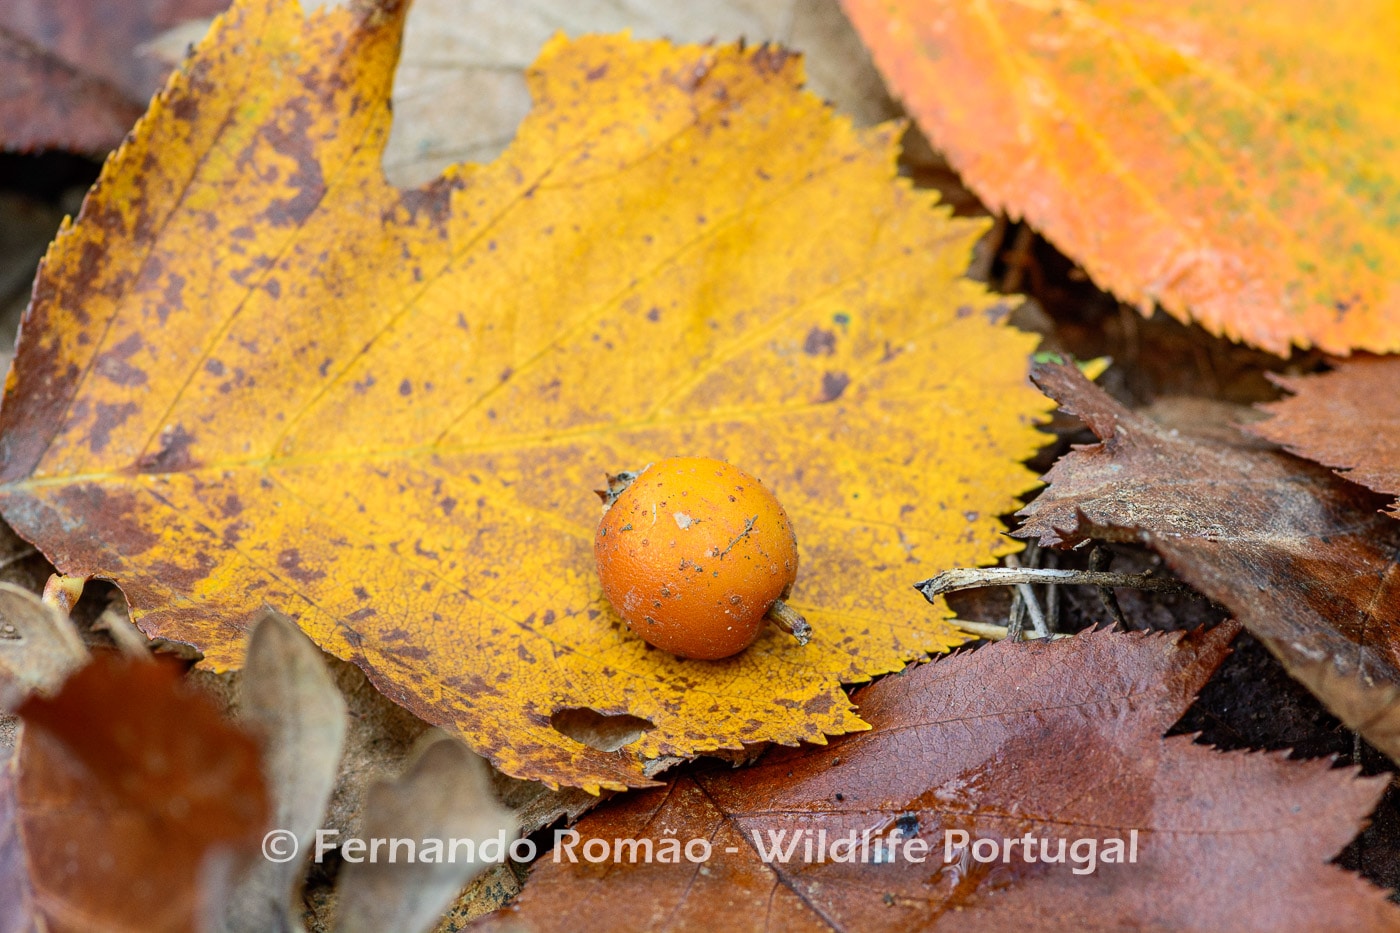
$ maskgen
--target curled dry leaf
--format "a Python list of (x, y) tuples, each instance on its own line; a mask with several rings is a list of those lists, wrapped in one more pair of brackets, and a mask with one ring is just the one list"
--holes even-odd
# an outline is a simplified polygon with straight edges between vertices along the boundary
[(1400, 543), (1400, 524), (1378, 512), (1384, 499), (1327, 471), (1221, 425), (1204, 425), (1194, 420), (1167, 426), (1125, 409), (1071, 366), (1036, 366), (1033, 379), (1065, 408), (1085, 421), (1104, 443), (1076, 449), (1061, 459), (1047, 476), (1051, 486), (1021, 512), (1025, 519), (1017, 534), (1054, 546), (1069, 546), (1093, 537), (1139, 539), (1156, 549), (1183, 580), (1229, 609), (1338, 717), (1396, 760), (1400, 760), (1400, 708), (1394, 703), (1400, 682), (1400, 591), (1392, 585)]
[(222, 718), (211, 702), (182, 688), (177, 667), (103, 655), (69, 677), (55, 697), (32, 696), (19, 710), (25, 725), (9, 779), (12, 803), (34, 910), (52, 929), (100, 932), (186, 930), (193, 927), (215, 859), (224, 864), (252, 855), (266, 827), (268, 805), (255, 740)]
[(293, 894), (313, 845), (316, 830), (324, 825), (327, 804), (336, 780), (347, 729), (346, 706), (318, 648), (287, 618), (269, 610), (255, 621), (250, 638), (247, 661), (239, 686), (242, 721), (260, 738), (272, 812), (271, 825), (295, 837), (297, 857), (282, 861), (257, 858), (237, 880), (215, 929), (229, 933), (269, 933), (293, 929), (291, 918)]
[(1393, 271), (1400, 262), (1400, 60), (1394, 53), (1400, 10), (1387, 1), (1365, 0), (1340, 7), (1328, 0), (1296, 0), (1255, 4), (1166, 4), (1128, 0), (1063, 3), (937, 0), (842, 0), (855, 26), (870, 46), (877, 65), (933, 142), (989, 207), (1026, 218), (1106, 288), (1149, 313), (1156, 304), (1211, 331), (1285, 355), (1293, 344), (1344, 354), (1353, 349), (1400, 350), (1400, 297)]
[[(294, 2), (246, 0), (221, 19), (157, 100), (45, 259), (0, 417), (0, 511), (64, 571), (118, 580), (144, 632), (197, 645), (213, 667), (240, 664), (246, 622), (264, 602), (288, 614), (325, 650), (358, 663), (386, 695), (461, 736), (510, 775), (597, 789), (651, 783), (647, 763), (760, 741), (798, 742), (864, 727), (840, 688), (966, 640), (940, 613), (925, 614), (906, 580), (939, 567), (982, 563), (1010, 549), (996, 519), (1033, 480), (1018, 462), (1040, 443), (1032, 424), (1047, 404), (1024, 384), (1024, 357), (1034, 339), (998, 325), (1006, 309), (960, 275), (983, 224), (954, 220), (894, 174), (894, 126), (859, 132), (800, 89), (800, 61), (777, 48), (685, 47), (601, 37), (550, 43), (529, 77), (536, 105), (508, 152), (492, 166), (456, 166), (428, 187), (405, 192), (386, 185), (379, 165), (403, 7), (395, 2), (304, 17)], [(594, 489), (606, 471), (679, 453), (721, 457), (758, 476), (784, 502), (803, 548), (793, 603), (820, 634), (805, 648), (775, 630), (724, 663), (681, 662), (625, 632), (603, 600), (593, 569)], [(559, 710), (587, 708), (650, 723), (633, 743), (609, 752), (578, 743), (550, 725)]]
[[(560, 930), (1035, 930), (1391, 928), (1400, 918), (1381, 890), (1328, 863), (1358, 830), (1386, 783), (1322, 761), (1290, 761), (1278, 754), (1220, 753), (1184, 737), (1162, 738), (1225, 655), (1234, 623), (1188, 637), (1092, 632), (1057, 642), (990, 645), (887, 678), (855, 694), (871, 732), (837, 738), (824, 748), (774, 749), (751, 768), (697, 771), (660, 788), (612, 800), (581, 821), (569, 855), (547, 856), (536, 866), (517, 904), (494, 917), (487, 929)], [(584, 853), (629, 852), (617, 840), (645, 840), (656, 854), (664, 840), (708, 840), (714, 853), (704, 864), (615, 856), (590, 864)], [(1059, 854), (1059, 840), (1096, 839), (1103, 854), (1114, 837), (1130, 845), (1136, 831), (1136, 862), (1098, 862), (1092, 873), (1077, 873), (1089, 856), (1048, 864), (1039, 853)], [(945, 864), (946, 832), (965, 832), (968, 846), (1030, 835), (1037, 841), (1034, 863), (1018, 847), (1007, 861), (977, 862), (965, 852)], [(852, 837), (869, 843), (840, 849), (831, 844)]]
[[(1342, 363), (1329, 374), (1299, 377), (1274, 377), (1276, 382), (1295, 396), (1260, 407), (1273, 417), (1250, 427), (1251, 432), (1281, 445), (1292, 452), (1338, 470), (1345, 478), (1391, 497), (1400, 496), (1400, 359), (1361, 357)], [(1389, 508), (1390, 514), (1400, 518), (1400, 510), (1393, 501)]]
[(331, 790), (346, 733), (346, 705), (328, 671), (322, 653), (289, 619), (269, 610), (253, 626), (246, 665), (240, 685), (240, 709), (244, 722), (263, 739), (265, 767), (274, 790), (276, 826), (305, 833), (320, 825)]
[[(408, 840), (413, 849), (400, 852), (407, 861), (390, 862), (387, 852), (377, 853), (372, 863), (366, 851), (355, 856), (342, 848), (343, 865), (337, 890), (337, 933), (419, 933), (430, 929), (468, 881), (495, 862), (504, 859), (507, 847), (517, 837), (518, 825), (511, 810), (497, 805), (485, 764), (455, 740), (445, 737), (426, 746), (399, 779), (370, 788), (365, 813), (364, 838), (372, 840)], [(457, 839), (472, 847), (451, 849)], [(492, 856), (487, 844), (499, 848), (498, 856)]]
[(80, 636), (67, 616), (29, 591), (9, 583), (0, 582), (0, 712), (11, 712), (33, 692), (51, 693), (59, 688), (68, 674), (85, 663), (89, 656)]

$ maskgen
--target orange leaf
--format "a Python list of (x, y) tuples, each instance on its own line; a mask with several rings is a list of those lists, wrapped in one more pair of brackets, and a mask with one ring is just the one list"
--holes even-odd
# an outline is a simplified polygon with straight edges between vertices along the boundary
[(1282, 354), (1293, 344), (1335, 352), (1400, 350), (1400, 293), (1393, 271), (1400, 263), (1400, 58), (1393, 54), (1400, 13), (1393, 4), (1368, 1), (1341, 6), (1320, 0), (1254, 4), (1169, 4), (1112, 0), (1064, 3), (842, 0), (881, 69), (926, 132), (988, 205), (1028, 220), (1087, 270), (1097, 283), (1150, 313), (1154, 303), (1207, 329)]
[[(945, 566), (983, 562), (1012, 549), (996, 520), (1034, 480), (1018, 462), (1038, 445), (1033, 423), (1049, 405), (1024, 382), (1030, 338), (998, 325), (1006, 309), (960, 275), (983, 225), (954, 219), (894, 175), (894, 126), (858, 132), (802, 91), (798, 59), (774, 48), (686, 47), (599, 37), (550, 43), (530, 78), (537, 106), (498, 163), (457, 166), (428, 188), (403, 192), (385, 183), (380, 165), (402, 8), (302, 14), (295, 1), (248, 0), (219, 22), (105, 170), (78, 220), (61, 234), (45, 261), (0, 419), (0, 511), (67, 573), (113, 577), (124, 589), (145, 632), (197, 644), (216, 668), (240, 663), (245, 622), (265, 603), (289, 614), (325, 649), (359, 664), (389, 697), (458, 734), (510, 775), (596, 788), (646, 784), (651, 761), (762, 741), (799, 742), (864, 727), (840, 687), (965, 641), (944, 607), (926, 612), (909, 583)], [(762, 479), (790, 513), (802, 562), (791, 602), (818, 630), (806, 648), (772, 628), (742, 655), (720, 662), (678, 661), (622, 629), (596, 581), (592, 544), (603, 475), (677, 454), (722, 457)], [(622, 749), (588, 747), (550, 725), (573, 709), (633, 717)]]

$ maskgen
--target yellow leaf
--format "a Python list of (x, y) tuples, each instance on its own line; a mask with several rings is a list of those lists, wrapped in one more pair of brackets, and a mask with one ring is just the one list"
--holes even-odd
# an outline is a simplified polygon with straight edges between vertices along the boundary
[(841, 0), (880, 68), (924, 130), (986, 204), (1029, 221), (1116, 295), (1150, 313), (1156, 305), (1207, 330), (1286, 355), (1293, 345), (1335, 353), (1400, 351), (1400, 67), (1400, 7), (1390, 0), (1272, 0), (1254, 3), (1173, 3), (1156, 0)]
[[(895, 126), (857, 132), (800, 88), (799, 61), (774, 48), (685, 47), (601, 37), (550, 43), (529, 78), (536, 106), (499, 162), (455, 167), (427, 188), (404, 192), (385, 183), (380, 165), (402, 11), (324, 11), (305, 20), (296, 1), (247, 0), (222, 18), (105, 169), (79, 220), (64, 230), (47, 256), (1, 415), (0, 510), (66, 572), (117, 579), (145, 632), (199, 645), (213, 667), (239, 664), (244, 624), (265, 603), (291, 615), (323, 648), (358, 663), (388, 696), (459, 735), (510, 775), (595, 788), (646, 784), (648, 762), (759, 741), (797, 742), (865, 727), (840, 688), (966, 640), (909, 585), (939, 568), (985, 561), (1012, 549), (996, 520), (1033, 481), (1018, 461), (1037, 446), (1033, 423), (1048, 407), (1023, 376), (1033, 339), (998, 325), (1003, 309), (961, 274), (982, 224), (956, 220), (893, 174)], [(761, 478), (786, 506), (798, 535), (802, 568), (791, 599), (818, 631), (806, 648), (771, 627), (749, 651), (722, 662), (679, 661), (628, 634), (603, 600), (591, 554), (603, 474), (676, 454), (723, 457)], [(651, 726), (620, 751), (591, 749), (551, 727), (551, 716), (575, 708), (644, 718)]]

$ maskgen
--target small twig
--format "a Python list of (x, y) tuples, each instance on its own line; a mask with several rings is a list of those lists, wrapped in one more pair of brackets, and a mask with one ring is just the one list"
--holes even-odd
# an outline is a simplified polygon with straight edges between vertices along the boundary
[(1057, 632), (1060, 612), (1060, 589), (1056, 586), (1048, 586), (1046, 590), (1046, 607), (1047, 623), (1052, 633)]
[(1140, 573), (1124, 573), (1048, 568), (1027, 568), (992, 567), (988, 568), (958, 568), (942, 572), (934, 577), (914, 585), (930, 602), (947, 593), (974, 588), (1035, 583), (1057, 585), (1078, 585), (1134, 588), (1166, 592), (1191, 593), (1190, 589), (1175, 580), (1157, 577), (1151, 570)]
[(1026, 616), (1024, 599), (1021, 591), (1018, 587), (1013, 589), (1012, 600), (1008, 616), (1007, 637), (1013, 641), (1022, 641), (1025, 620)]
[(810, 640), (812, 633), (812, 627), (800, 613), (790, 607), (783, 600), (779, 599), (774, 601), (767, 612), (766, 617), (782, 630), (793, 636), (798, 641), (799, 645), (806, 645)]
[[(1046, 587), (1044, 593), (1037, 591), (1037, 607), (1040, 599), (1044, 599), (1046, 604), (1044, 615), (1046, 629), (1049, 634), (1055, 634), (1058, 615), (1058, 590), (1054, 587)], [(1036, 542), (1031, 540), (1022, 555), (1024, 560), (1018, 565), (1033, 568), (1040, 568), (1045, 566), (1050, 553)], [(1008, 566), (1018, 566), (1014, 555)]]
[[(1099, 600), (1116, 624), (1127, 630), (1135, 628), (1128, 621), (1123, 613), (1113, 590), (1107, 586), (1099, 585), (1097, 589)], [(1111, 564), (1113, 557), (1112, 552), (1100, 546), (1095, 545), (1089, 556), (1089, 570), (1097, 572), (1107, 572)]]
[(756, 515), (746, 520), (743, 530), (726, 546), (723, 551), (719, 553), (718, 558), (721, 559), (729, 553), (739, 542), (753, 531), (758, 516)]
[[(990, 641), (1000, 641), (1010, 638), (1010, 630), (1008, 626), (957, 619), (951, 619), (951, 623), (964, 631)], [(1064, 633), (1055, 633), (1050, 636), (1051, 639), (1060, 639), (1074, 637), (1070, 634)]]
[[(1033, 589), (1028, 583), (1018, 583), (1016, 586), (1037, 638), (1044, 638), (1049, 636), (1050, 632)], [(1016, 555), (1008, 555), (1005, 559), (1008, 569), (1022, 569)]]

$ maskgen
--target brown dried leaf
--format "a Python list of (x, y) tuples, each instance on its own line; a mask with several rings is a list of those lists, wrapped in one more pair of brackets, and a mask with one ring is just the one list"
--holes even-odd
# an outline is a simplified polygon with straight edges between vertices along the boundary
[(1389, 724), (1400, 719), (1395, 687), (1400, 684), (1400, 593), (1391, 584), (1400, 547), (1400, 526), (1376, 511), (1383, 500), (1366, 490), (1242, 434), (1231, 440), (1218, 424), (1165, 426), (1123, 407), (1069, 366), (1038, 366), (1033, 377), (1049, 395), (1086, 422), (1103, 443), (1077, 449), (1059, 461), (1047, 476), (1052, 486), (1020, 513), (1027, 519), (1016, 535), (1060, 547), (1094, 538), (1138, 538), (1158, 550), (1175, 572), (1199, 591), (1232, 610), (1331, 711), (1393, 758), (1400, 759), (1400, 730)]
[(0, 6), (0, 149), (65, 148), (80, 151), (103, 152), (119, 143), (140, 115), (165, 76), (168, 65), (154, 57), (140, 54), (138, 47), (181, 22), (215, 14), (227, 6), (228, 0), (125, 0), (119, 3), (95, 3), (90, 0), (8, 0)]
[[(578, 864), (542, 858), (516, 907), (495, 916), (489, 929), (641, 930), (646, 929), (920, 930), (944, 926), (964, 929), (1291, 928), (1395, 925), (1400, 916), (1380, 890), (1327, 863), (1359, 828), (1385, 783), (1320, 761), (1294, 762), (1279, 755), (1215, 752), (1181, 737), (1162, 738), (1224, 655), (1236, 626), (1229, 624), (1192, 637), (1095, 632), (1051, 643), (1001, 643), (886, 678), (856, 696), (874, 731), (841, 737), (822, 748), (776, 749), (750, 769), (702, 771), (604, 806), (579, 823)], [(1127, 838), (1134, 828), (1140, 837), (1136, 864), (1102, 864), (1091, 874), (1074, 874), (1071, 864), (1008, 862), (943, 861), (944, 830), (966, 830), (972, 840), (1032, 836), (1038, 839)], [(916, 837), (931, 847), (927, 862), (808, 862), (799, 848), (789, 862), (762, 863), (752, 837), (783, 831), (826, 832), (828, 840), (866, 831), (905, 847)], [(710, 839), (715, 855), (704, 864), (584, 863), (587, 839)]]
[(269, 813), (256, 742), (222, 718), (212, 703), (181, 688), (178, 669), (170, 665), (102, 656), (70, 677), (54, 698), (33, 697), (18, 710), (26, 725), (19, 747), (13, 792), (35, 908), (54, 930), (153, 932), (190, 929), (202, 905), (200, 884), (213, 858), (234, 859), (261, 836)]
[(47, 148), (59, 148), (98, 153), (116, 144), (140, 115), (141, 106), (96, 78), (81, 73), (33, 41), (0, 24), (0, 122), (7, 128), (0, 140), (0, 148), (23, 151)]
[[(1392, 497), (1400, 495), (1400, 390), (1400, 357), (1355, 357), (1328, 374), (1302, 377), (1275, 377), (1276, 383), (1296, 395), (1280, 402), (1260, 406), (1274, 417), (1250, 428), (1255, 433), (1287, 448), (1292, 452), (1338, 470), (1350, 480)], [(1389, 507), (1390, 514), (1400, 518), (1400, 511), (1393, 502)]]

